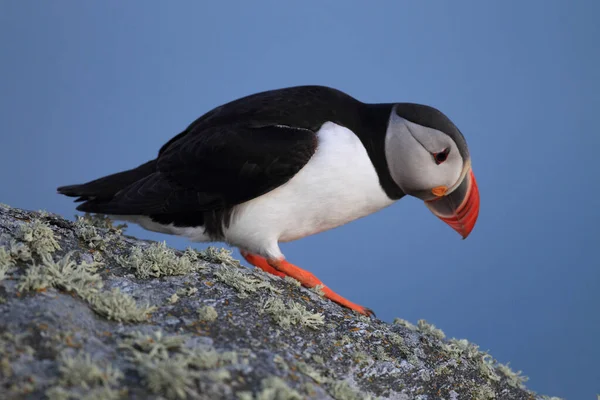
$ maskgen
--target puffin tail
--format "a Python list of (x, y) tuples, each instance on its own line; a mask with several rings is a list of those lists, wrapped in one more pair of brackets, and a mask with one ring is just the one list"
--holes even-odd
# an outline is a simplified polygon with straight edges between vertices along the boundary
[[(138, 181), (156, 172), (156, 160), (152, 160), (133, 169), (113, 174), (85, 183), (58, 187), (56, 191), (60, 194), (71, 197), (76, 197), (75, 202), (85, 202), (77, 207), (77, 210), (91, 212), (102, 213), (102, 204), (107, 203), (121, 190)], [(89, 207), (94, 203), (97, 207)]]

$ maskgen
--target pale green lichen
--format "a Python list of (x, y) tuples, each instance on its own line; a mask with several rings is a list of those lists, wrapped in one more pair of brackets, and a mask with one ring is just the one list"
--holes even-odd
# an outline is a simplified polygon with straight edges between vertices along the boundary
[(37, 211), (39, 217), (42, 218), (47, 218), (51, 216), (51, 214), (46, 210), (41, 209)]
[(67, 386), (72, 386), (81, 385), (85, 387), (92, 387), (100, 385), (109, 386), (117, 385), (119, 380), (123, 378), (123, 373), (118, 369), (107, 363), (103, 365), (98, 363), (92, 359), (90, 354), (78, 354), (74, 356), (67, 355), (63, 353), (60, 359), (59, 371), (61, 375), (60, 384)]
[(201, 320), (210, 322), (214, 321), (218, 318), (218, 314), (216, 310), (213, 306), (205, 306), (201, 307), (197, 310), (198, 314), (198, 318)]
[(471, 343), (465, 339), (459, 339), (451, 338), (448, 342), (442, 343), (441, 347), (443, 352), (447, 354), (449, 357), (454, 358), (460, 357), (462, 356), (468, 359), (472, 359), (480, 355), (479, 347), (475, 344)]
[(51, 256), (46, 254), (42, 256), (42, 264), (34, 264), (28, 268), (25, 274), (21, 279), (17, 287), (19, 291), (32, 290), (41, 290), (50, 287), (55, 287), (67, 291), (73, 291), (85, 298), (98, 291), (102, 285), (101, 277), (95, 273), (99, 263), (84, 263), (78, 264), (71, 258), (74, 252), (70, 252), (58, 261), (54, 261)]
[(218, 352), (213, 348), (206, 349), (200, 348), (194, 348), (188, 352), (190, 366), (200, 369), (212, 369), (226, 365), (238, 363), (238, 356), (237, 352), (233, 351)]
[(121, 265), (125, 267), (133, 270), (138, 278), (145, 279), (151, 277), (155, 277), (179, 275), (185, 275), (203, 269), (203, 267), (200, 263), (192, 261), (189, 256), (177, 256), (173, 250), (166, 246), (166, 242), (153, 243), (146, 248), (138, 247), (134, 247), (130, 255), (125, 257), (119, 257), (118, 260)]
[(38, 291), (51, 287), (70, 292), (74, 292), (87, 302), (95, 312), (104, 317), (111, 320), (131, 322), (140, 322), (146, 320), (155, 307), (143, 306), (139, 308), (132, 296), (122, 293), (117, 288), (110, 291), (101, 291), (103, 284), (101, 277), (95, 273), (99, 263), (77, 263), (70, 258), (74, 252), (70, 252), (58, 261), (54, 261), (49, 255), (42, 256), (42, 265), (35, 264), (30, 267), (20, 281), (17, 287), (19, 291), (31, 290)]
[(496, 395), (493, 389), (488, 385), (481, 385), (476, 387), (472, 394), (474, 400), (492, 400), (496, 399)]
[(29, 247), (24, 243), (19, 242), (13, 239), (12, 239), (9, 246), (8, 250), (9, 254), (13, 261), (17, 261), (28, 262), (32, 260), (33, 256), (31, 251)]
[(301, 282), (296, 279), (289, 276), (286, 276), (282, 279), (287, 282), (290, 283), (295, 286), (300, 287), (302, 286)]
[(168, 300), (170, 304), (174, 304), (178, 302), (179, 300), (180, 299), (178, 294), (177, 293), (173, 293), (169, 298), (169, 300)]
[(271, 283), (245, 273), (242, 273), (240, 269), (235, 268), (228, 265), (223, 265), (214, 272), (215, 276), (222, 282), (232, 287), (237, 290), (239, 299), (248, 297), (249, 293), (254, 293), (260, 289), (266, 289), (273, 293), (280, 293), (281, 291), (275, 288)]
[(325, 296), (325, 294), (322, 289), (326, 286), (322, 284), (319, 284), (309, 289), (310, 290), (317, 294), (318, 296), (323, 297)]
[(59, 368), (60, 378), (57, 386), (52, 387), (46, 391), (46, 396), (51, 400), (74, 399), (85, 399), (89, 400), (102, 399), (119, 399), (120, 393), (112, 387), (117, 386), (119, 382), (124, 376), (122, 372), (107, 362), (97, 362), (93, 360), (90, 354), (85, 353), (80, 353), (74, 356), (63, 353), (59, 360)]
[(496, 372), (494, 365), (495, 360), (489, 354), (484, 352), (480, 352), (479, 356), (475, 359), (479, 370), (483, 376), (487, 378), (490, 381), (496, 382), (500, 380), (500, 378)]
[[(225, 365), (237, 363), (237, 352), (217, 352), (214, 348), (188, 347), (184, 346), (188, 336), (176, 335), (166, 335), (159, 330), (151, 335), (134, 332), (121, 342), (119, 347), (129, 350), (131, 360), (136, 363), (139, 372), (149, 390), (156, 394), (160, 394), (170, 399), (183, 399), (197, 394), (195, 390), (195, 380), (200, 379), (219, 380), (228, 379), (229, 372), (220, 368)], [(203, 374), (202, 371), (214, 369)]]
[(265, 300), (261, 307), (261, 312), (268, 312), (276, 323), (286, 329), (296, 325), (305, 326), (314, 329), (320, 329), (324, 324), (324, 316), (320, 313), (313, 313), (307, 310), (305, 306), (292, 300), (288, 300), (287, 304), (278, 298), (270, 297)]
[(130, 295), (123, 293), (117, 287), (109, 292), (98, 293), (87, 299), (94, 311), (107, 319), (122, 322), (142, 322), (147, 320), (150, 313), (157, 309), (155, 306), (151, 306), (147, 304), (140, 306), (135, 301)]
[(404, 319), (398, 317), (393, 320), (393, 324), (399, 325), (404, 327), (407, 328), (412, 331), (416, 331), (418, 329), (415, 325)]
[(50, 255), (61, 248), (57, 241), (53, 231), (48, 224), (36, 219), (29, 223), (19, 225), (15, 235), (16, 238), (27, 245), (32, 253), (41, 256)]
[(308, 364), (303, 362), (298, 362), (296, 365), (299, 371), (305, 375), (309, 377), (317, 383), (320, 384), (326, 382), (327, 382), (327, 378), (326, 378), (314, 368)]
[(238, 400), (255, 400), (253, 393), (249, 391), (239, 391), (241, 392), (237, 392), (236, 395)]
[(332, 383), (329, 390), (330, 394), (337, 400), (371, 400), (372, 396), (366, 394), (361, 391), (350, 386), (347, 381), (340, 380)]
[(522, 371), (515, 372), (510, 368), (508, 363), (506, 364), (500, 364), (500, 362), (497, 366), (498, 370), (502, 373), (507, 380), (507, 383), (511, 386), (515, 388), (524, 388), (524, 384), (529, 378), (525, 376), (521, 375)]
[(85, 242), (87, 246), (93, 249), (105, 250), (107, 245), (108, 245), (108, 241), (99, 234), (95, 226), (91, 224), (82, 217), (78, 217), (75, 223), (75, 231), (77, 235), (81, 240)]
[(190, 370), (188, 359), (185, 355), (177, 354), (173, 356), (165, 359), (147, 359), (140, 362), (140, 372), (149, 390), (156, 394), (162, 394), (168, 399), (186, 399), (195, 392), (194, 386), (194, 380), (199, 376), (196, 371)]
[(271, 376), (264, 379), (261, 383), (261, 391), (256, 395), (256, 400), (302, 400), (303, 396), (295, 390), (291, 388), (280, 378), (276, 376)]
[(127, 228), (127, 224), (123, 223), (115, 226), (111, 218), (106, 215), (98, 214), (93, 214), (85, 213), (83, 216), (77, 215), (75, 217), (77, 221), (81, 220), (87, 224), (99, 228), (106, 229), (115, 231), (119, 234), (123, 232)]
[(198, 256), (203, 260), (209, 263), (218, 264), (231, 265), (229, 266), (239, 267), (241, 266), (239, 261), (232, 257), (232, 252), (224, 248), (217, 248), (212, 246), (208, 246), (205, 250), (198, 252)]
[(402, 354), (402, 355), (406, 357), (412, 354), (410, 349), (409, 348), (405, 343), (403, 337), (398, 334), (394, 332), (391, 332), (387, 338), (392, 343), (395, 348), (399, 350)]
[(438, 340), (442, 340), (446, 337), (445, 336), (444, 332), (440, 329), (436, 328), (434, 325), (429, 323), (423, 319), (422, 319), (418, 321), (417, 328), (421, 333), (432, 336)]
[(363, 367), (367, 365), (373, 361), (373, 358), (363, 351), (357, 351), (352, 354), (352, 359), (356, 362), (358, 366)]
[(515, 388), (524, 388), (524, 383), (529, 379), (525, 376), (521, 375), (522, 371), (514, 372), (509, 366), (497, 362), (491, 355), (486, 352), (480, 351), (478, 346), (465, 339), (457, 339), (453, 338), (446, 342), (441, 344), (441, 352), (453, 359), (463, 357), (467, 360), (475, 365), (481, 374), (490, 382), (497, 382), (501, 380), (499, 373), (505, 377), (509, 385)]
[(134, 355), (140, 353), (148, 354), (153, 358), (167, 358), (170, 351), (180, 350), (183, 346), (187, 339), (187, 337), (182, 335), (166, 335), (160, 329), (151, 334), (147, 334), (137, 331), (129, 333), (123, 341), (119, 343), (118, 348), (129, 349)]
[(10, 254), (4, 247), (0, 247), (0, 280), (3, 280), (10, 267), (12, 267), (14, 263), (14, 262)]
[(385, 361), (392, 362), (395, 360), (390, 356), (388, 355), (384, 347), (380, 345), (381, 346), (377, 346), (374, 355), (376, 359), (380, 361)]

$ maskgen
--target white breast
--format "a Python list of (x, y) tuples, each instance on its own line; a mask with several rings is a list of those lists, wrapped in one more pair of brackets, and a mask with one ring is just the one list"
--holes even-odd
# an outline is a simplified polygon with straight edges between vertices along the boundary
[(304, 168), (285, 184), (264, 195), (235, 207), (231, 224), (225, 232), (226, 241), (235, 246), (270, 257), (278, 258), (283, 257), (276, 243), (291, 241), (336, 227), (372, 213), (392, 204), (393, 200), (389, 199), (379, 184), (379, 179), (364, 147), (354, 133), (346, 128), (327, 121), (317, 133), (318, 145), (316, 152)]

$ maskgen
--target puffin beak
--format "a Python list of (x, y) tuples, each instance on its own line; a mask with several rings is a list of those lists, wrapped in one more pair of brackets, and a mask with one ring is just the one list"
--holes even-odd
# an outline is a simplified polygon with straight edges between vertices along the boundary
[(454, 191), (446, 195), (424, 202), (430, 211), (460, 234), (465, 239), (467, 238), (474, 227), (478, 217), (480, 201), (478, 187), (472, 169), (469, 167), (461, 182)]

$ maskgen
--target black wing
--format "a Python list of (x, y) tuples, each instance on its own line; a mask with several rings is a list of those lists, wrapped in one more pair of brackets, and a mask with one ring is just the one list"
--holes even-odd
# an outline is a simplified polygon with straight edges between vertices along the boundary
[(287, 182), (307, 163), (315, 151), (317, 143), (315, 133), (309, 130), (279, 126), (256, 128), (229, 126), (215, 127), (196, 133), (189, 133), (175, 142), (157, 158), (155, 171), (121, 189), (109, 199), (99, 197), (90, 199), (77, 208), (82, 211), (110, 214), (131, 215), (147, 215), (196, 212), (227, 208), (259, 196)]
[(72, 196), (79, 196), (83, 202), (77, 210), (98, 213), (125, 215), (164, 215), (216, 210), (227, 208), (259, 196), (287, 182), (309, 161), (317, 146), (316, 132), (325, 121), (332, 121), (347, 124), (359, 120), (364, 105), (341, 91), (321, 86), (299, 86), (253, 94), (218, 107), (200, 117), (161, 148), (157, 159), (147, 163), (152, 169), (144, 168), (145, 175), (127, 173), (117, 181), (118, 173), (93, 182), (102, 182), (104, 188), (111, 188), (110, 192), (100, 190), (90, 183), (59, 188), (59, 192)]

